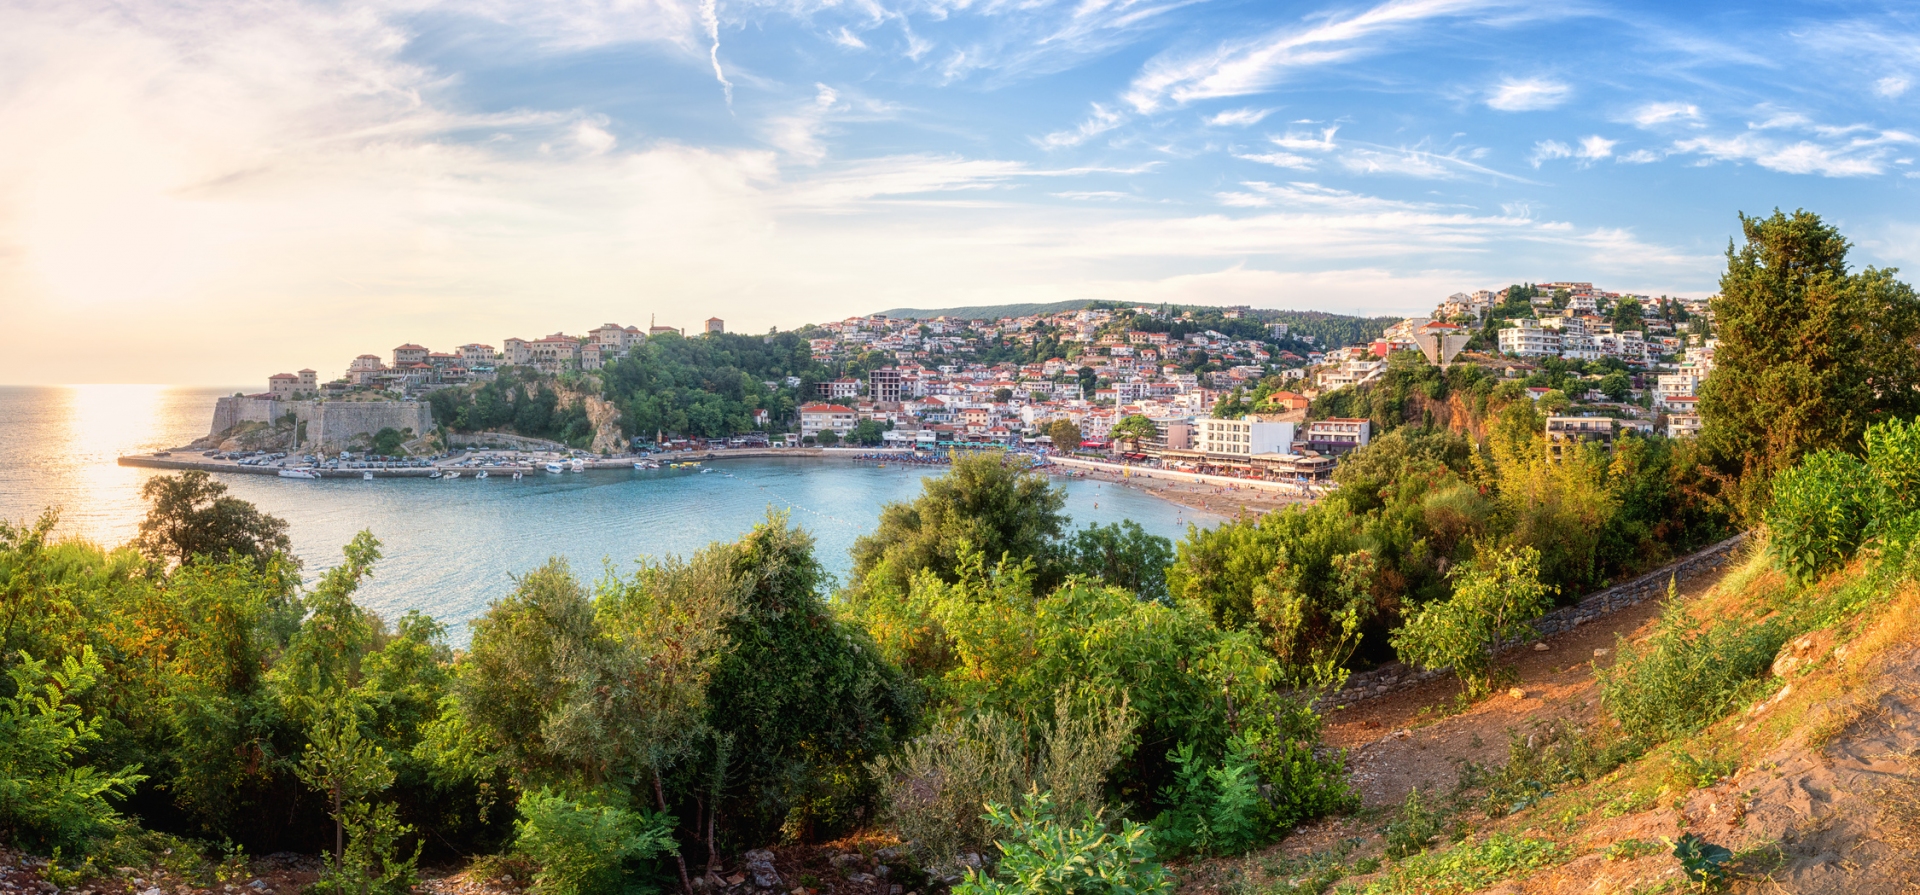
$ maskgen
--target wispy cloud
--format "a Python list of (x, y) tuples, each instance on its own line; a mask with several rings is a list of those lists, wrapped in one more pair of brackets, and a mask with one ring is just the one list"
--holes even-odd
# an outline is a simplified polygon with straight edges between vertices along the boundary
[(718, 55), (720, 48), (717, 0), (700, 0), (700, 17), (710, 43), (709, 56), (715, 78), (722, 88), (726, 103), (731, 108), (733, 96), (733, 85), (727, 78), (722, 68)]
[(1086, 119), (1078, 127), (1048, 134), (1035, 141), (1042, 149), (1060, 149), (1079, 145), (1096, 136), (1113, 130), (1125, 122), (1128, 117), (1121, 111), (1094, 102)]
[(1648, 103), (1640, 107), (1630, 114), (1629, 121), (1641, 128), (1645, 129), (1675, 122), (1697, 122), (1701, 120), (1700, 111), (1696, 105), (1682, 102), (1669, 101)]
[(1911, 86), (1911, 80), (1904, 76), (1886, 76), (1875, 82), (1874, 87), (1875, 94), (1881, 97), (1890, 99), (1897, 98), (1905, 94)]
[(1211, 126), (1241, 127), (1257, 124), (1275, 110), (1268, 109), (1242, 108), (1224, 111), (1206, 118), (1206, 123)]
[(1572, 88), (1563, 82), (1545, 78), (1506, 78), (1490, 90), (1485, 103), (1492, 108), (1503, 111), (1516, 112), (1552, 109), (1566, 102), (1571, 96)]
[(1540, 167), (1544, 161), (1572, 157), (1573, 149), (1566, 144), (1555, 140), (1537, 141), (1527, 160), (1536, 169)]
[(1250, 95), (1271, 89), (1297, 70), (1344, 62), (1381, 49), (1383, 40), (1436, 19), (1469, 15), (1502, 5), (1481, 0), (1391, 0), (1349, 16), (1329, 16), (1316, 24), (1274, 30), (1258, 37), (1224, 42), (1203, 53), (1159, 56), (1145, 66), (1124, 95), (1127, 102), (1136, 112), (1147, 113), (1204, 99)]
[(1755, 128), (1742, 133), (1716, 136), (1703, 136), (1675, 142), (1674, 152), (1699, 155), (1703, 160), (1751, 163), (1767, 169), (1793, 174), (1811, 174), (1829, 177), (1848, 177), (1876, 175), (1886, 172), (1896, 148), (1920, 143), (1920, 138), (1901, 131), (1886, 131), (1821, 142), (1810, 139), (1779, 138), (1769, 134), (1763, 129)]

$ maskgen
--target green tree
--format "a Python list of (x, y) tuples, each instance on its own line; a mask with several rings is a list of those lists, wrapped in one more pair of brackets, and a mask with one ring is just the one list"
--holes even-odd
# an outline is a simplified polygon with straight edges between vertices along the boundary
[(1611, 321), (1616, 332), (1643, 329), (1643, 309), (1641, 303), (1635, 298), (1627, 297), (1619, 300), (1614, 304), (1611, 315)]
[(106, 673), (100, 661), (89, 647), (78, 659), (68, 655), (58, 669), (49, 671), (45, 662), (22, 653), (20, 662), (8, 670), (14, 693), (0, 698), (0, 829), (10, 841), (46, 849), (83, 850), (89, 839), (111, 832), (120, 819), (109, 801), (126, 798), (144, 777), (134, 765), (107, 773), (81, 762), (89, 747), (100, 741), (101, 717), (84, 712), (79, 703)]
[(1115, 423), (1110, 432), (1111, 438), (1116, 442), (1127, 442), (1136, 449), (1140, 440), (1153, 437), (1159, 432), (1153, 421), (1146, 416), (1135, 414), (1126, 417)]
[(1251, 412), (1251, 405), (1246, 401), (1240, 388), (1236, 388), (1227, 396), (1217, 401), (1212, 412), (1213, 419), (1238, 419)]
[(1828, 449), (1855, 450), (1867, 426), (1877, 420), (1920, 413), (1920, 303), (1910, 286), (1894, 279), (1892, 269), (1872, 268), (1850, 273), (1846, 260), (1849, 244), (1836, 229), (1806, 210), (1787, 215), (1777, 210), (1768, 218), (1740, 216), (1745, 245), (1730, 245), (1719, 295), (1712, 303), (1719, 340), (1713, 373), (1701, 387), (1702, 441), (1722, 475), (1739, 477), (1727, 496), (1737, 511), (1751, 518), (1763, 510), (1771, 478), (1811, 452)]
[(1471, 698), (1489, 693), (1495, 677), (1494, 652), (1503, 642), (1531, 633), (1530, 622), (1548, 609), (1553, 589), (1540, 582), (1538, 552), (1530, 548), (1484, 548), (1471, 562), (1457, 567), (1451, 575), (1455, 591), (1448, 599), (1423, 606), (1393, 635), (1392, 644), (1406, 662), (1430, 668), (1451, 668), (1462, 681)]
[(1598, 390), (1610, 400), (1616, 402), (1625, 402), (1631, 395), (1632, 386), (1630, 377), (1622, 371), (1613, 371), (1604, 375), (1598, 384)]
[(870, 419), (863, 419), (856, 424), (847, 437), (849, 442), (863, 446), (879, 446), (883, 441), (883, 435), (887, 428), (877, 421)]
[(385, 427), (374, 434), (371, 440), (371, 450), (378, 455), (391, 456), (398, 455), (402, 445), (407, 439), (401, 432), (391, 427)]
[(1093, 524), (1076, 531), (1066, 544), (1066, 564), (1070, 572), (1098, 579), (1127, 590), (1146, 600), (1163, 601), (1167, 599), (1166, 569), (1174, 560), (1172, 542), (1166, 538), (1150, 534), (1135, 521), (1126, 520), (1106, 525)]
[(227, 487), (200, 470), (190, 470), (174, 476), (159, 476), (144, 483), (141, 494), (152, 505), (139, 527), (135, 545), (152, 560), (170, 566), (183, 565), (200, 558), (223, 561), (233, 558), (250, 559), (263, 568), (274, 558), (293, 563), (286, 521), (261, 512), (248, 501), (226, 495)]
[(995, 403), (1006, 403), (1012, 400), (1013, 396), (1013, 391), (1009, 388), (1002, 387), (995, 390), (993, 395)]
[(1083, 435), (1079, 426), (1071, 420), (1062, 418), (1050, 422), (1045, 430), (1055, 448), (1060, 450), (1069, 451), (1078, 449), (1083, 441)]
[(922, 495), (910, 503), (889, 503), (882, 508), (876, 531), (854, 541), (852, 579), (856, 592), (882, 586), (903, 594), (912, 576), (926, 569), (944, 580), (955, 580), (963, 552), (976, 549), (997, 561), (1004, 556), (1017, 563), (1031, 559), (1046, 580), (1057, 580), (1056, 552), (1068, 518), (1064, 515), (1065, 493), (1042, 475), (1001, 454), (955, 455), (948, 474), (924, 480)]
[(815, 439), (816, 443), (825, 447), (831, 447), (838, 444), (840, 440), (838, 433), (831, 429), (823, 429), (816, 434)]

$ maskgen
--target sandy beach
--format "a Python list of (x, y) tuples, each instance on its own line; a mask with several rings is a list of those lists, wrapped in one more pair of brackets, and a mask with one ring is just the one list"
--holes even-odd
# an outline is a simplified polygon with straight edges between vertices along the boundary
[(1303, 492), (1277, 489), (1270, 485), (1221, 485), (1183, 481), (1157, 475), (1151, 470), (1135, 470), (1129, 475), (1101, 469), (1055, 466), (1049, 469), (1051, 473), (1106, 482), (1146, 492), (1180, 505), (1227, 517), (1256, 516), (1285, 506), (1310, 502), (1316, 498)]

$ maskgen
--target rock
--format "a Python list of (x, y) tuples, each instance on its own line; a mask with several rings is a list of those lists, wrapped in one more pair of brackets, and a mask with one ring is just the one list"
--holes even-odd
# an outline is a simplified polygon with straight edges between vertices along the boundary
[(875, 876), (864, 872), (854, 872), (846, 878), (851, 882), (864, 885), (876, 882)]
[(253, 879), (246, 887), (261, 891), (266, 891), (269, 887), (263, 879)]
[(782, 885), (782, 881), (774, 866), (774, 855), (769, 849), (754, 849), (743, 854), (744, 870), (757, 888), (768, 889), (778, 888)]
[(1518, 687), (1508, 689), (1507, 693), (1510, 698), (1517, 699), (1524, 699), (1528, 696), (1525, 690)]
[(1535, 643), (1533, 647), (1534, 651), (1542, 652), (1547, 651), (1551, 648), (1545, 641)]
[(1776, 677), (1786, 677), (1821, 659), (1832, 647), (1834, 637), (1831, 629), (1801, 636), (1782, 646), (1771, 665), (1771, 673)]
[(890, 878), (891, 868), (884, 864), (878, 864), (873, 871), (874, 876), (883, 879)]
[(139, 895), (162, 895), (161, 888), (154, 886), (146, 889), (139, 893)]
[(1604, 648), (1599, 648), (1594, 650), (1593, 654), (1595, 658), (1602, 658), (1610, 654), (1610, 649)]

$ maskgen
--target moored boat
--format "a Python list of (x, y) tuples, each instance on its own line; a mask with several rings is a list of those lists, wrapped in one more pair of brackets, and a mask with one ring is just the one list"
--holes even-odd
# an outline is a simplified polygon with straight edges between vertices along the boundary
[(279, 477), (293, 479), (317, 479), (321, 477), (315, 470), (300, 468), (292, 468), (290, 469), (283, 469), (278, 472)]
[(485, 470), (481, 470), (475, 474), (474, 479), (484, 479), (489, 477), (489, 473)]
[(370, 471), (366, 471), (368, 472), (363, 472), (363, 480), (371, 481), (375, 478), (374, 474)]
[(440, 479), (443, 475), (442, 471), (436, 468), (429, 472), (427, 477), (431, 479)]
[(564, 466), (560, 463), (558, 461), (545, 463), (545, 472), (558, 474), (564, 472)]

